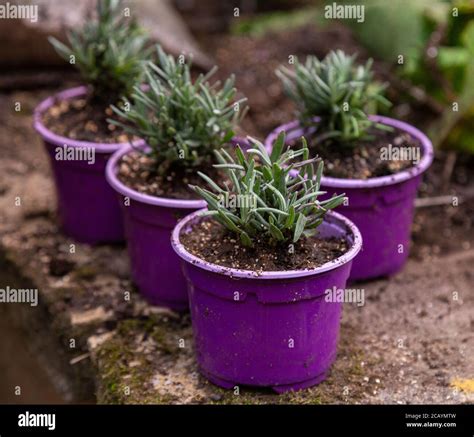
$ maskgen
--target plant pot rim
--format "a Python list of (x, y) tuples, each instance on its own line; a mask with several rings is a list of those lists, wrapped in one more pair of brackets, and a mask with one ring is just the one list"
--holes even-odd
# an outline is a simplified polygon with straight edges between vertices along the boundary
[[(365, 179), (356, 179), (338, 178), (323, 176), (321, 182), (322, 186), (334, 188), (347, 188), (351, 189), (379, 187), (393, 185), (409, 180), (425, 172), (430, 166), (433, 160), (434, 154), (432, 143), (430, 139), (421, 131), (408, 123), (388, 117), (377, 115), (370, 115), (369, 118), (373, 121), (397, 128), (407, 133), (420, 141), (422, 150), (422, 156), (419, 162), (415, 165), (403, 171), (390, 175)], [(289, 132), (301, 129), (300, 120), (293, 120), (274, 129), (267, 137), (265, 141), (265, 147), (270, 150), (275, 139), (281, 131)], [(319, 121), (320, 117), (315, 117), (312, 121)]]
[(201, 209), (188, 215), (178, 222), (172, 233), (171, 240), (172, 247), (180, 258), (189, 263), (204, 270), (234, 278), (258, 279), (273, 280), (281, 280), (306, 277), (321, 274), (335, 269), (349, 262), (358, 254), (362, 247), (362, 237), (358, 229), (353, 222), (342, 215), (333, 211), (329, 211), (326, 215), (324, 220), (328, 222), (342, 224), (353, 238), (352, 244), (348, 251), (339, 257), (319, 267), (313, 269), (278, 271), (266, 271), (259, 273), (249, 270), (231, 268), (217, 265), (206, 261), (190, 253), (180, 241), (180, 235), (182, 230), (191, 222), (199, 219), (207, 209)]
[[(136, 201), (151, 205), (171, 208), (184, 209), (201, 209), (206, 207), (206, 202), (200, 199), (190, 200), (178, 199), (154, 196), (147, 194), (141, 193), (127, 186), (119, 180), (116, 174), (116, 170), (118, 167), (118, 163), (123, 156), (138, 148), (146, 147), (146, 144), (143, 140), (141, 144), (132, 144), (124, 145), (111, 156), (108, 161), (106, 167), (106, 178), (109, 184), (119, 193)], [(238, 143), (246, 143), (247, 141), (244, 137), (236, 136), (229, 142)]]
[[(138, 202), (156, 206), (181, 209), (200, 209), (206, 207), (206, 202), (203, 200), (185, 200), (154, 196), (147, 194), (141, 193), (129, 187), (119, 180), (117, 174), (118, 164), (122, 157), (136, 149), (136, 147), (129, 145), (125, 145), (111, 156), (106, 165), (106, 179), (115, 191)], [(144, 147), (144, 144), (139, 147)]]
[[(48, 142), (57, 146), (82, 147), (94, 148), (99, 153), (112, 153), (129, 143), (124, 142), (118, 143), (100, 143), (73, 139), (56, 134), (46, 127), (42, 121), (42, 114), (50, 108), (56, 101), (66, 100), (85, 95), (87, 92), (87, 86), (80, 86), (67, 89), (50, 96), (45, 99), (35, 108), (33, 116), (33, 125), (36, 131)], [(143, 140), (137, 140), (131, 143), (137, 146), (144, 144)]]

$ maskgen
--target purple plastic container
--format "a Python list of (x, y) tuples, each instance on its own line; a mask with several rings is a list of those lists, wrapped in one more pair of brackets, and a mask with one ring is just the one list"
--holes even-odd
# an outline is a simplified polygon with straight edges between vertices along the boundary
[(351, 249), (339, 258), (316, 269), (308, 270), (276, 272), (264, 272), (258, 275), (254, 272), (221, 267), (207, 262), (189, 253), (180, 242), (180, 234), (190, 231), (192, 225), (201, 219), (202, 211), (198, 211), (181, 220), (172, 233), (172, 245), (177, 254), (184, 260), (183, 267), (187, 281), (197, 358), (202, 373), (212, 382), (224, 388), (231, 388), (237, 385), (272, 387), (277, 392), (306, 388), (324, 380), (336, 355), (342, 303), (326, 302), (325, 291), (331, 288), (344, 289), (351, 267), (352, 260), (360, 250), (362, 242), (359, 231), (349, 220), (337, 213), (329, 213), (319, 229), (322, 237), (345, 236)]
[[(206, 203), (202, 200), (183, 200), (158, 197), (140, 193), (124, 185), (116, 176), (118, 163), (123, 156), (132, 151), (132, 146), (127, 146), (112, 156), (107, 165), (106, 176), (109, 183), (119, 195), (125, 224), (125, 232), (131, 265), (132, 277), (142, 294), (151, 304), (168, 307), (177, 311), (187, 311), (189, 306), (185, 280), (182, 273), (179, 259), (171, 247), (170, 240), (172, 231), (179, 220), (190, 213), (205, 207)], [(233, 142), (245, 144), (245, 140), (237, 138)]]
[[(431, 165), (433, 158), (433, 146), (427, 136), (414, 127), (401, 121), (381, 116), (370, 116), (372, 120), (394, 127), (406, 132), (421, 142), (422, 154), (420, 161), (411, 168), (393, 175), (366, 179), (343, 179), (322, 176), (321, 188), (328, 193), (322, 199), (338, 194), (345, 193), (349, 200), (347, 205), (341, 205), (337, 210), (355, 223), (363, 236), (364, 244), (360, 255), (354, 260), (350, 280), (354, 281), (392, 275), (402, 268), (409, 254), (410, 233), (414, 212), (414, 203), (422, 173)], [(286, 141), (291, 141), (306, 134), (297, 120), (279, 127), (268, 136), (265, 142), (266, 149), (270, 150), (275, 139), (282, 130), (287, 132)]]
[[(122, 218), (115, 194), (108, 184), (105, 178), (105, 168), (107, 161), (112, 154), (124, 145), (124, 143), (97, 143), (75, 140), (60, 136), (47, 129), (42, 122), (42, 114), (56, 102), (85, 95), (87, 91), (87, 87), (79, 87), (63, 91), (41, 102), (34, 112), (34, 127), (42, 137), (51, 162), (57, 193), (59, 218), (65, 234), (82, 243), (94, 244), (123, 241), (124, 237)], [(81, 149), (85, 152), (92, 149), (91, 155), (84, 153), (83, 158), (88, 156), (89, 160), (62, 160), (56, 159), (58, 148), (68, 149), (77, 151)], [(140, 140), (136, 145), (144, 143)]]

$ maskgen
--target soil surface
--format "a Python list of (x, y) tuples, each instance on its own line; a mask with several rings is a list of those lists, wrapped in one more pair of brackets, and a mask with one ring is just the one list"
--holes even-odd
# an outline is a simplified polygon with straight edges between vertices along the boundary
[(101, 106), (93, 105), (87, 98), (74, 98), (59, 101), (52, 105), (43, 115), (42, 120), (46, 127), (56, 134), (70, 139), (100, 143), (114, 143), (129, 142), (129, 138), (120, 128), (108, 123), (107, 119), (114, 115), (110, 108), (105, 109)]
[(423, 181), (420, 186), (419, 193), (421, 200), (428, 198), (441, 198), (442, 204), (418, 208), (412, 229), (412, 237), (413, 241), (411, 254), (418, 259), (433, 258), (467, 249), (474, 248), (474, 156), (458, 153), (451, 179), (447, 182), (442, 178), (448, 153), (444, 151), (436, 151), (435, 159), (430, 169), (425, 173)]
[(313, 269), (332, 261), (347, 252), (348, 248), (345, 239), (321, 239), (316, 236), (308, 238), (303, 236), (295, 243), (290, 246), (286, 245), (273, 245), (264, 237), (256, 237), (253, 242), (255, 247), (249, 248), (244, 246), (236, 235), (231, 233), (215, 220), (207, 219), (195, 224), (191, 227), (192, 231), (181, 234), (181, 242), (190, 253), (211, 263), (226, 267), (253, 271), (259, 273), (266, 271), (277, 271)]
[(186, 200), (201, 199), (193, 190), (189, 188), (189, 184), (202, 186), (204, 181), (198, 174), (198, 170), (217, 181), (221, 181), (223, 177), (222, 173), (218, 172), (213, 166), (186, 168), (182, 166), (176, 166), (169, 168), (163, 174), (163, 168), (159, 174), (155, 158), (136, 151), (122, 157), (119, 165), (118, 178), (127, 186), (141, 193), (159, 197)]
[[(365, 179), (390, 175), (407, 169), (418, 163), (422, 156), (420, 142), (406, 133), (396, 129), (389, 131), (373, 128), (367, 133), (370, 138), (356, 142), (352, 145), (343, 145), (331, 141), (321, 142), (317, 140), (318, 132), (308, 138), (308, 146), (313, 155), (319, 155), (324, 161), (324, 175), (337, 178), (358, 179)], [(389, 158), (394, 155), (394, 159)]]

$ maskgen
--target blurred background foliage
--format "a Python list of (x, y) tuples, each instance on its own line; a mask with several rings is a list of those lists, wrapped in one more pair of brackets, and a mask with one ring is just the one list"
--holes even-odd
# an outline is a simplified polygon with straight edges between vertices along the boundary
[[(474, 2), (470, 0), (428, 0), (385, 2), (378, 0), (365, 0), (365, 25), (351, 25), (352, 29), (363, 44), (374, 56), (398, 66), (397, 73), (421, 87), (443, 105), (444, 109), (439, 120), (433, 124), (431, 135), (436, 145), (474, 152)], [(398, 59), (401, 54), (404, 60)]]

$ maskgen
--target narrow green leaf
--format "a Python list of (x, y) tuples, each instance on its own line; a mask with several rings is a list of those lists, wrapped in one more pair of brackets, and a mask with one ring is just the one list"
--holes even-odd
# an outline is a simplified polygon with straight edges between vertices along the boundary
[(271, 233), (272, 237), (276, 239), (278, 241), (284, 241), (284, 239), (285, 239), (283, 234), (274, 224), (270, 223), (269, 226), (269, 232)]
[(281, 132), (280, 132), (272, 147), (272, 151), (270, 156), (270, 160), (273, 164), (274, 163), (278, 160), (281, 154), (282, 154), (283, 148), (285, 145), (285, 132), (283, 131)]
[(291, 207), (290, 205), (289, 211), (285, 224), (285, 226), (287, 229), (291, 229), (294, 223), (295, 219), (295, 209), (293, 205)]
[(298, 215), (296, 224), (293, 237), (293, 242), (296, 243), (300, 238), (305, 228), (306, 221), (306, 217), (302, 214), (298, 214)]

